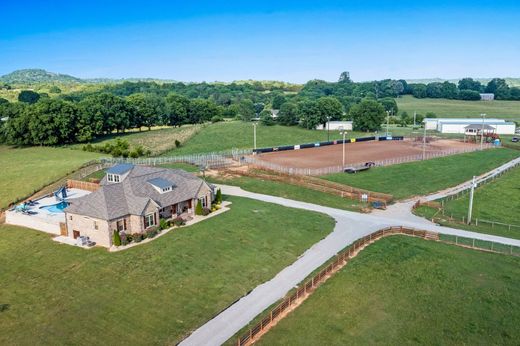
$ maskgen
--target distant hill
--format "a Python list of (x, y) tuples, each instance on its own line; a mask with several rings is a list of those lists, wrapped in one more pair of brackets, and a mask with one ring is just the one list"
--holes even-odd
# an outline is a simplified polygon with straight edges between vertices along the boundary
[(14, 84), (24, 84), (47, 83), (55, 82), (62, 83), (83, 83), (82, 79), (68, 75), (50, 72), (43, 69), (20, 69), (22, 70), (17, 70), (5, 75), (0, 77), (0, 81), (5, 83)]
[[(434, 82), (440, 82), (449, 81), (449, 82), (457, 84), (460, 79), (451, 79), (431, 78), (425, 78), (421, 79), (407, 79), (406, 81), (409, 83), (422, 83), (426, 84)], [(517, 78), (505, 77), (506, 83), (511, 87), (519, 87), (520, 85), (520, 78)], [(475, 80), (480, 82), (485, 85), (493, 78), (472, 78)]]

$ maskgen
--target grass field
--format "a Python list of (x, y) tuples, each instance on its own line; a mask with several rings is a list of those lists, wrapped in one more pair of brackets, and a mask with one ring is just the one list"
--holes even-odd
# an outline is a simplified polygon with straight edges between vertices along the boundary
[[(229, 150), (236, 148), (243, 149), (247, 148), (251, 150), (254, 146), (253, 131), (253, 124), (249, 122), (234, 121), (211, 124), (207, 124), (183, 146), (164, 153), (165, 156)], [(327, 141), (327, 131), (309, 130), (296, 126), (291, 127), (278, 125), (270, 126), (264, 126), (260, 124), (257, 127), (257, 148), (266, 147), (297, 144), (322, 141)], [(412, 128), (402, 128), (394, 126), (391, 130), (393, 135), (407, 135), (412, 132)], [(349, 132), (347, 138), (373, 135), (373, 133)], [(338, 131), (330, 131), (330, 140), (343, 138)]]
[(409, 115), (413, 116), (414, 112), (424, 115), (428, 112), (433, 112), (439, 117), (454, 118), (461, 117), (465, 118), (480, 117), (480, 114), (484, 113), (489, 117), (495, 117), (503, 119), (507, 119), (513, 121), (520, 121), (520, 101), (470, 101), (439, 99), (419, 99), (409, 95), (396, 99), (399, 108), (399, 112), (406, 111)]
[[(133, 129), (124, 133), (116, 133), (102, 137), (92, 141), (92, 144), (99, 145), (107, 143), (113, 143), (118, 138), (126, 140), (133, 147), (140, 145), (146, 149), (151, 151), (152, 155), (158, 155), (168, 151), (176, 147), (174, 142), (177, 140), (183, 145), (201, 129), (201, 125), (185, 125), (181, 127), (156, 127), (149, 131), (143, 128), (143, 132)], [(81, 149), (86, 144), (76, 144), (71, 147), (75, 149)]]
[[(479, 187), (475, 192), (473, 210), (473, 218), (510, 224), (520, 225), (520, 216), (517, 211), (520, 210), (520, 167), (508, 172), (493, 182)], [(483, 233), (487, 233), (520, 239), (520, 228), (510, 228), (499, 225), (494, 226), (481, 222), (478, 226), (474, 225), (467, 226), (441, 221), (441, 223), (471, 230)], [(445, 215), (455, 217), (460, 220), (467, 215), (470, 196), (466, 195), (456, 200), (449, 200), (444, 202)], [(422, 207), (416, 210), (416, 214), (429, 218), (431, 218), (437, 209)], [(442, 215), (438, 215), (442, 220)]]
[(333, 229), (334, 220), (324, 215), (241, 198), (226, 198), (233, 203), (230, 211), (192, 226), (175, 230), (150, 243), (117, 253), (110, 253), (100, 248), (86, 250), (53, 242), (48, 235), (40, 232), (8, 226), (0, 226), (0, 283), (0, 345), (69, 344), (73, 345), (114, 344), (126, 345), (175, 344), (183, 337), (253, 288), (272, 277), (283, 268), (291, 263), (310, 246), (324, 237)]
[(328, 175), (323, 178), (345, 184), (374, 191), (392, 194), (395, 198), (400, 199), (418, 195), (423, 195), (450, 187), (471, 179), (473, 175), (479, 175), (492, 169), (520, 155), (517, 150), (501, 148), (462, 154), (428, 160), (401, 164), (384, 167), (378, 167), (356, 174), (349, 174), (341, 173)]
[(10, 203), (27, 196), (78, 168), (83, 164), (93, 159), (100, 157), (100, 154), (68, 149), (44, 147), (16, 148), (4, 146), (0, 146), (0, 156), (2, 159), (2, 171), (0, 175), (0, 208), (5, 208)]
[(520, 338), (520, 258), (511, 256), (485, 253), (403, 236), (381, 239), (363, 251), (344, 268), (322, 286), (298, 308), (281, 321), (259, 341), (258, 345), (371, 345), (375, 344), (396, 345), (410, 344), (445, 345), (465, 344), (469, 345), (516, 344)]
[(207, 177), (210, 182), (238, 186), (248, 191), (276, 196), (305, 202), (318, 204), (323, 206), (354, 211), (359, 211), (364, 205), (360, 202), (344, 198), (294, 185), (271, 181), (247, 177), (224, 178), (220, 177)]

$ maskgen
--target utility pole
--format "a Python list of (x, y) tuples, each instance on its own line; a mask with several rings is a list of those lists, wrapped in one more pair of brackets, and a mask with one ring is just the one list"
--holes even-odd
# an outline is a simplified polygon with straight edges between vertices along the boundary
[(476, 178), (477, 177), (473, 176), (471, 188), (470, 192), (469, 205), (467, 221), (468, 226), (470, 224), (471, 224), (472, 215), (473, 203), (474, 194), (474, 190), (476, 186)]
[(416, 117), (417, 113), (418, 112), (414, 111), (414, 129), (416, 125)]
[(426, 123), (424, 124), (423, 141), (423, 145), (422, 156), (422, 160), (425, 160), (425, 156), (426, 142)]
[(481, 114), (482, 120), (481, 137), (481, 141), (480, 150), (483, 150), (483, 145), (484, 129), (484, 122), (486, 114)]
[(257, 148), (256, 132), (256, 128), (257, 124), (255, 123), (253, 123), (254, 133), (254, 147), (255, 153)]

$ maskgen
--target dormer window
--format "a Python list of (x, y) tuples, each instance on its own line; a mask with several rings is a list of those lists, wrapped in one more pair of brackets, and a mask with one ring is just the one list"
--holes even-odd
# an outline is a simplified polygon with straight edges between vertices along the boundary
[(161, 194), (169, 192), (173, 190), (175, 186), (175, 184), (163, 178), (157, 177), (159, 178), (154, 178), (148, 181), (149, 185), (150, 184)]
[(120, 176), (121, 175), (113, 174), (109, 174), (111, 173), (107, 174), (107, 181), (110, 182), (119, 183), (121, 181)]

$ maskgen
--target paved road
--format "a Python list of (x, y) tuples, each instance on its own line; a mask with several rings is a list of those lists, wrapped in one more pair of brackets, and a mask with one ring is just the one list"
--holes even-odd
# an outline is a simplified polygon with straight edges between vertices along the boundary
[(332, 233), (309, 249), (292, 264), (281, 271), (273, 279), (256, 287), (255, 289), (192, 333), (189, 337), (182, 341), (179, 345), (220, 345), (226, 341), (258, 315), (274, 303), (285, 296), (288, 291), (306, 278), (309, 274), (351, 243), (360, 238), (382, 228), (390, 226), (403, 226), (478, 239), (487, 240), (510, 245), (520, 246), (520, 240), (506, 238), (438, 226), (424, 219), (410, 214), (410, 208), (414, 201), (399, 203), (390, 207), (385, 211), (369, 214), (363, 214), (267, 195), (248, 192), (238, 187), (219, 185), (223, 194), (245, 197), (290, 207), (309, 210), (328, 214), (336, 220), (336, 225)]

